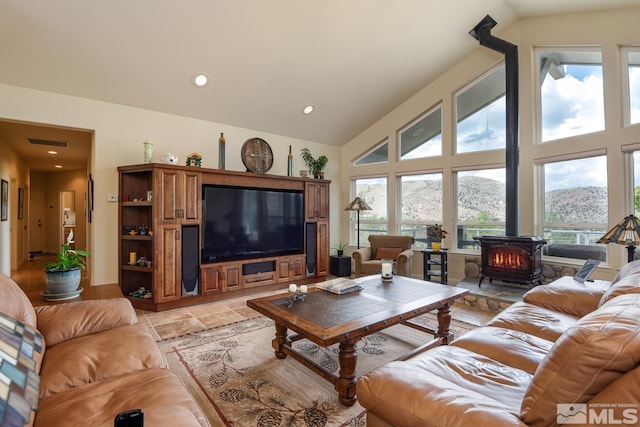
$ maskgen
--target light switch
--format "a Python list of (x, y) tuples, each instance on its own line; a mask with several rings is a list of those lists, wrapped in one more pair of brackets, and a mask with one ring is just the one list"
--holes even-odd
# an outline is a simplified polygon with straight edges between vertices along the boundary
[(107, 201), (110, 202), (118, 202), (118, 195), (110, 194), (108, 195), (107, 196)]

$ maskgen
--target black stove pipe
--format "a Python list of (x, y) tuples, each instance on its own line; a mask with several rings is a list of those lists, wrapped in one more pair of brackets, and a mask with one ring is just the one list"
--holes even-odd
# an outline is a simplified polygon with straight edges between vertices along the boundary
[(468, 33), (479, 41), (481, 45), (504, 54), (505, 58), (506, 84), (506, 153), (505, 163), (506, 179), (505, 195), (506, 211), (505, 232), (506, 236), (518, 236), (519, 224), (519, 188), (518, 179), (519, 157), (519, 118), (518, 47), (506, 41), (491, 35), (491, 30), (498, 23), (488, 15)]

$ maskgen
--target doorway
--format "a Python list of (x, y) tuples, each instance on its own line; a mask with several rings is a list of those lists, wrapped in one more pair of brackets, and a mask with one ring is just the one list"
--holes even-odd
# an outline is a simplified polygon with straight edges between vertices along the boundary
[(43, 251), (44, 235), (43, 223), (44, 213), (44, 192), (41, 190), (30, 190), (28, 203), (29, 207), (28, 211), (29, 215), (28, 236), (29, 234), (29, 254), (40, 253)]

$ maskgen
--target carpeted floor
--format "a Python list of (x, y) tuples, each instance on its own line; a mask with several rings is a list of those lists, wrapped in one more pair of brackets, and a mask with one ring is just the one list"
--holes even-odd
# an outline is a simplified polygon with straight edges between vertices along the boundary
[[(159, 346), (168, 359), (171, 368), (182, 380), (203, 409), (213, 426), (366, 426), (365, 410), (358, 404), (348, 408), (339, 403), (336, 392), (331, 384), (292, 358), (277, 359), (271, 346), (275, 331), (272, 320), (262, 316), (244, 320), (202, 331), (167, 339), (159, 339)], [(398, 325), (362, 339), (358, 346), (358, 375), (362, 375), (418, 346), (431, 337), (406, 326)], [(338, 373), (337, 345), (326, 349), (305, 340), (295, 343), (298, 349), (333, 373)], [(451, 327), (457, 336), (477, 326), (454, 319)], [(422, 322), (433, 326), (437, 323), (433, 314), (421, 316)]]

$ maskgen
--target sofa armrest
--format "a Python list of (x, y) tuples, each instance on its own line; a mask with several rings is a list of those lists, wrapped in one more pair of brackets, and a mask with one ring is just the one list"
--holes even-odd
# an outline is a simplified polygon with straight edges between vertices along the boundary
[(44, 336), (46, 344), (50, 347), (73, 338), (81, 337), (117, 327), (137, 323), (137, 316), (131, 302), (125, 298), (113, 298), (115, 299), (80, 301), (56, 305), (36, 307), (37, 327)]
[(412, 273), (412, 258), (414, 254), (413, 250), (409, 249), (402, 252), (397, 256), (396, 261), (396, 274), (401, 275), (407, 277), (411, 277)]
[(609, 282), (602, 281), (581, 283), (574, 280), (572, 277), (567, 276), (546, 285), (542, 285), (535, 287), (526, 293), (522, 298), (525, 302), (577, 317), (582, 317), (597, 309), (603, 294), (607, 288)]
[(355, 262), (355, 276), (358, 277), (361, 275), (361, 266), (362, 262), (370, 260), (372, 257), (373, 252), (371, 247), (365, 247), (353, 251), (352, 256)]

